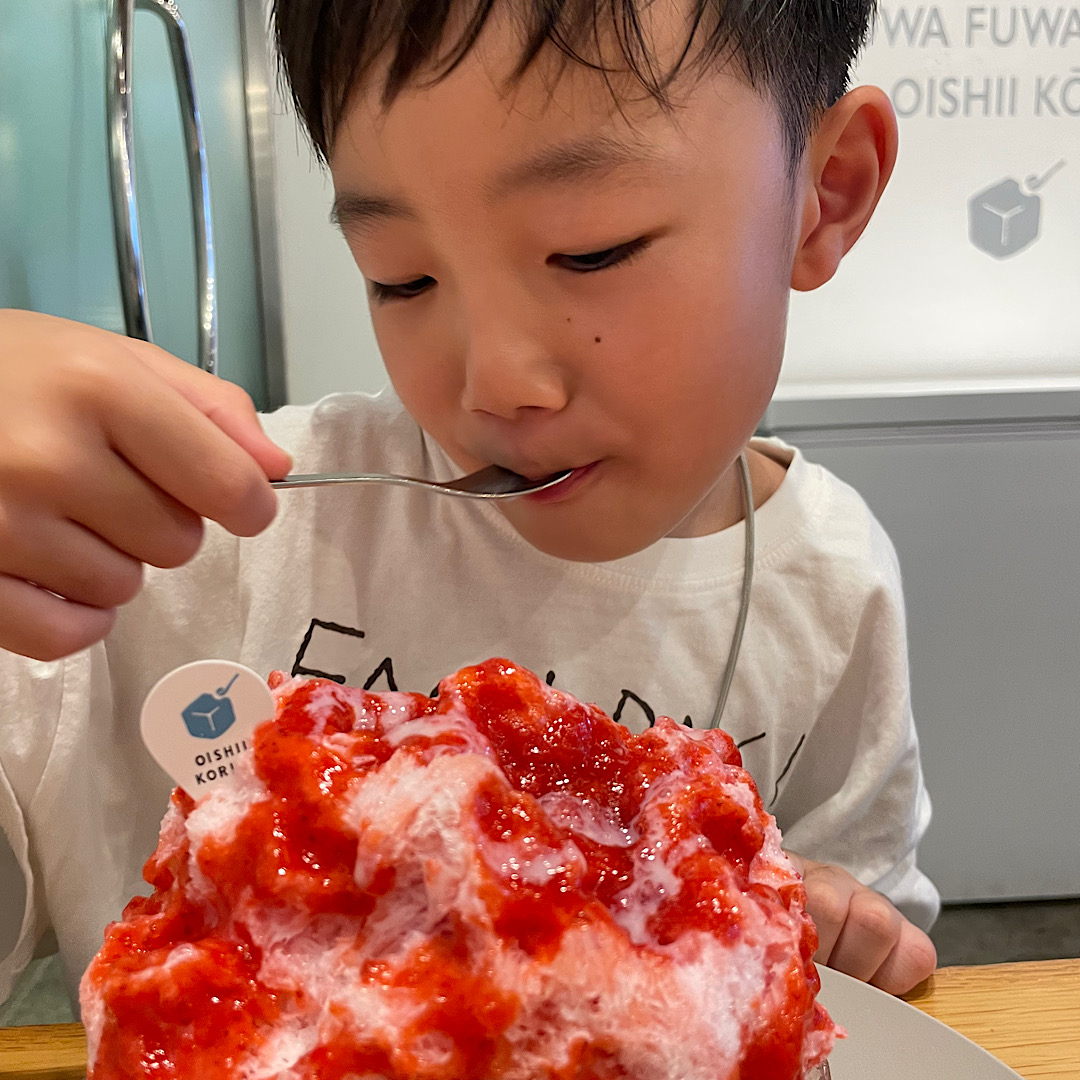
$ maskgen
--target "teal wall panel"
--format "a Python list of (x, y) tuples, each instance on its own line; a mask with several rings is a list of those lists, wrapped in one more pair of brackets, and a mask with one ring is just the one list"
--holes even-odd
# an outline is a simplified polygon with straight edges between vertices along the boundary
[[(105, 87), (106, 28), (111, 0), (0, 0), (0, 304), (43, 311), (123, 332), (108, 180)], [(246, 387), (261, 407), (266, 401), (266, 381), (238, 0), (181, 0), (193, 57), (209, 161), (217, 266), (221, 375)], [(177, 97), (164, 26), (155, 14), (140, 9), (135, 20), (133, 87), (137, 188), (151, 319), (156, 343), (188, 361), (196, 360), (196, 285), (189, 185)]]

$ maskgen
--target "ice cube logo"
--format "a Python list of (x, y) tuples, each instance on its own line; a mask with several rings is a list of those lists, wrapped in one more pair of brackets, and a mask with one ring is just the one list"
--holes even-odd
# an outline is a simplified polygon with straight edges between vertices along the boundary
[(1026, 177), (1023, 185), (1011, 178), (1004, 179), (977, 193), (969, 201), (969, 236), (975, 247), (995, 258), (1003, 259), (1018, 253), (1030, 245), (1039, 235), (1041, 212), (1041, 198), (1037, 193), (1055, 173), (1066, 164), (1061, 160), (1041, 175), (1034, 174)]
[(215, 739), (226, 731), (235, 723), (236, 717), (232, 702), (226, 695), (239, 675), (235, 675), (225, 687), (217, 689), (216, 694), (203, 693), (186, 707), (182, 712), (182, 717), (190, 735), (197, 738)]

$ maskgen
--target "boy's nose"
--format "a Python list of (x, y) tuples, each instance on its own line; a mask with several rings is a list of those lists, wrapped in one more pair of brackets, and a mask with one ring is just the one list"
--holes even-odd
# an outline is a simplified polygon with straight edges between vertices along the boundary
[(570, 395), (566, 374), (529, 319), (513, 320), (505, 309), (498, 313), (490, 310), (478, 314), (470, 327), (465, 348), (462, 405), (466, 411), (487, 413), (508, 419), (516, 419), (525, 410), (542, 410), (558, 411), (566, 406)]

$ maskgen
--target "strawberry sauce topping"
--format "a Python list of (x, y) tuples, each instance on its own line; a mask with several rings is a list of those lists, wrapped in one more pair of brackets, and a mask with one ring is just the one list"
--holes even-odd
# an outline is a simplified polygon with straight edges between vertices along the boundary
[(256, 731), (253, 749), (231, 777), (197, 802), (175, 790), (156, 850), (143, 871), (154, 894), (131, 901), (84, 977), (81, 997), (90, 1043), (90, 1080), (151, 1077), (264, 1080), (610, 1080), (797, 1080), (829, 1053), (837, 1030), (815, 998), (820, 984), (811, 958), (817, 944), (802, 885), (731, 739), (720, 731), (692, 731), (665, 718), (639, 736), (504, 660), (492, 660), (443, 680), (437, 696), (374, 694), (324, 681), (272, 677), (278, 716)]

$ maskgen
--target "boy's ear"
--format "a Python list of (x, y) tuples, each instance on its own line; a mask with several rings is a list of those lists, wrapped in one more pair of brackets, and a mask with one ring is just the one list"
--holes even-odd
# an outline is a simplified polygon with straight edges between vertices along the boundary
[(834, 275), (843, 257), (865, 229), (892, 172), (897, 153), (898, 137), (896, 118), (888, 96), (878, 88), (864, 85), (849, 92), (828, 110), (808, 144), (801, 175), (802, 208), (800, 234), (792, 272), (792, 288), (805, 292), (821, 286)]

